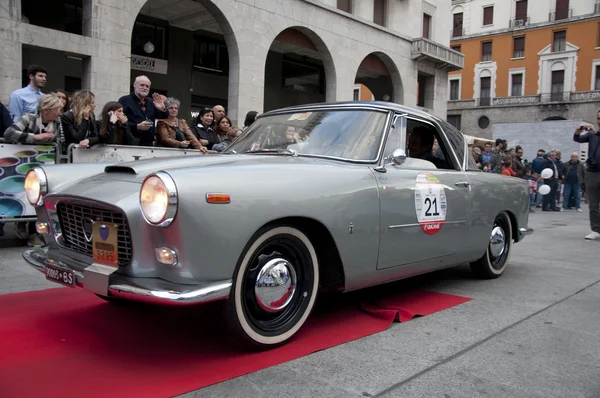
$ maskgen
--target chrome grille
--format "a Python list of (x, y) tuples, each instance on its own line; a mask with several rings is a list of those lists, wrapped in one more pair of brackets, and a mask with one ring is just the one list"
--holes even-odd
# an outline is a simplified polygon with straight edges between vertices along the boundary
[(65, 245), (69, 248), (80, 253), (92, 256), (92, 243), (86, 240), (84, 228), (84, 220), (89, 219), (102, 222), (118, 224), (118, 248), (119, 266), (126, 266), (130, 264), (132, 254), (130, 230), (126, 219), (122, 212), (104, 209), (87, 205), (67, 203), (58, 203), (57, 209)]

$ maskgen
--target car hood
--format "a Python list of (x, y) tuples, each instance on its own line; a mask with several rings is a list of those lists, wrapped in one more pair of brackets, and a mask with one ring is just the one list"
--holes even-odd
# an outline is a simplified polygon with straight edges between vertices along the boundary
[(235, 155), (207, 155), (154, 158), (121, 163), (107, 166), (103, 177), (98, 176), (103, 179), (107, 178), (131, 181), (137, 181), (141, 183), (146, 176), (159, 171), (167, 171), (175, 169), (185, 169), (196, 168), (208, 171), (207, 168), (229, 169), (229, 168), (242, 166), (247, 167), (255, 166), (260, 167), (273, 167), (289, 165), (313, 164), (327, 164), (333, 166), (342, 164), (338, 161), (319, 158), (283, 155)]

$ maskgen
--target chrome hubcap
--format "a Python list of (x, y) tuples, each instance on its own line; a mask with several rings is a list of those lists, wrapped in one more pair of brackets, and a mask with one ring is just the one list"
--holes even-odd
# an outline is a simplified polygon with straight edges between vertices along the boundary
[(490, 238), (490, 242), (489, 245), (490, 249), (490, 253), (494, 258), (498, 258), (504, 253), (505, 249), (505, 235), (504, 231), (499, 225), (493, 228)]
[(258, 305), (264, 310), (268, 312), (277, 312), (282, 310), (289, 304), (293, 297), (296, 290), (297, 282), (297, 277), (294, 268), (287, 260), (280, 258), (276, 258), (267, 262), (258, 273), (255, 285), (255, 295)]

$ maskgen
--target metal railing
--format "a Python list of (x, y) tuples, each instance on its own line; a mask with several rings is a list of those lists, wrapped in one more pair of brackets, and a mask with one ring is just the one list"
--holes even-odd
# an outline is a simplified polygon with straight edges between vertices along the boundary
[(524, 18), (515, 18), (510, 20), (509, 23), (509, 28), (512, 29), (522, 27), (524, 27), (530, 24), (530, 18), (531, 17), (527, 16)]
[(418, 38), (413, 40), (412, 45), (412, 59), (416, 58), (427, 57), (447, 65), (452, 68), (461, 69), (464, 67), (464, 55), (458, 52), (424, 38)]
[(571, 100), (571, 92), (555, 92), (553, 93), (545, 93), (541, 94), (541, 101), (542, 103), (553, 102), (570, 102)]
[(562, 9), (558, 9), (554, 10), (549, 13), (549, 21), (552, 22), (554, 21), (568, 19), (572, 17), (572, 8), (566, 8)]

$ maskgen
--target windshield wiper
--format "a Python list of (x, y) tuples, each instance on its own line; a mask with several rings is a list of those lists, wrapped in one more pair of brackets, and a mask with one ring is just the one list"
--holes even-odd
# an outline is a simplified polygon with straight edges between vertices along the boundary
[(293, 156), (297, 158), (298, 154), (296, 150), (287, 148), (275, 149), (268, 149), (256, 148), (258, 149), (248, 150), (243, 152), (244, 154), (253, 153), (267, 153), (288, 154)]

